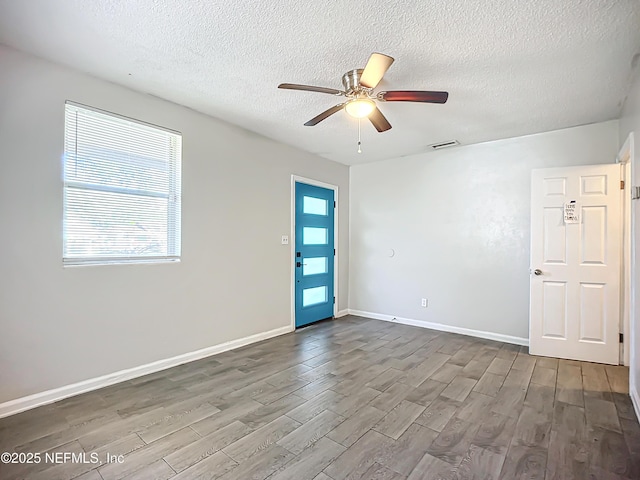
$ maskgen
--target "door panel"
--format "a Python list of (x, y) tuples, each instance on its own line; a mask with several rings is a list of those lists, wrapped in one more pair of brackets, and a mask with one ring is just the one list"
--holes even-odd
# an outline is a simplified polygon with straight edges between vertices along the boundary
[(555, 338), (566, 339), (566, 303), (567, 291), (565, 282), (544, 282), (543, 287), (544, 291), (543, 322), (544, 320), (543, 331), (544, 338)]
[(606, 313), (604, 308), (606, 301), (606, 285), (602, 284), (580, 283), (580, 341), (603, 343), (605, 342)]
[(606, 250), (606, 207), (600, 206), (582, 207), (583, 227), (581, 230), (581, 265), (585, 266), (589, 264), (606, 266), (605, 252)]
[[(614, 364), (618, 364), (619, 358), (618, 338), (620, 311), (620, 259), (621, 252), (620, 219), (620, 166), (613, 164), (536, 170), (532, 171), (531, 250), (531, 270), (538, 273), (531, 276), (530, 330), (530, 354)], [(574, 201), (577, 205), (578, 223), (564, 222), (564, 204)]]
[(564, 226), (559, 225), (563, 222), (563, 208), (544, 208), (544, 226), (543, 230), (544, 246), (544, 264), (566, 264), (566, 234)]
[(300, 327), (333, 316), (334, 308), (334, 194), (333, 190), (296, 182), (295, 187), (295, 230), (296, 234), (295, 283), (295, 326)]

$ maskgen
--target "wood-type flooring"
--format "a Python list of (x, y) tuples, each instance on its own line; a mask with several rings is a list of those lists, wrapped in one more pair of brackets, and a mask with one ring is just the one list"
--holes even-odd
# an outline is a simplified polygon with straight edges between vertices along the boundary
[(40, 463), (0, 464), (0, 479), (45, 479), (114, 480), (118, 479), (327, 480), (470, 480), (640, 479), (640, 429), (628, 395), (628, 368), (531, 356), (524, 347), (375, 320), (349, 316), (341, 319), (323, 322), (295, 332), (71, 398), (0, 420), (0, 452), (9, 452), (15, 458), (40, 455)]

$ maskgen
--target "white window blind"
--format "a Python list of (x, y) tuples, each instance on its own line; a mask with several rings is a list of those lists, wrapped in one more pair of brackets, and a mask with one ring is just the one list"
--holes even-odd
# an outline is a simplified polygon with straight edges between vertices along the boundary
[(84, 264), (178, 260), (181, 248), (181, 134), (67, 102), (65, 109), (65, 123), (63, 253), (63, 264)]

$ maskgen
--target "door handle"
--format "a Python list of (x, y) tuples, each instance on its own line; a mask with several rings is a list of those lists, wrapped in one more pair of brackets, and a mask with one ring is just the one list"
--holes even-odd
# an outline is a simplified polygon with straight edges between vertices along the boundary
[(533, 273), (537, 276), (539, 276), (543, 274), (543, 272), (539, 269), (535, 269)]

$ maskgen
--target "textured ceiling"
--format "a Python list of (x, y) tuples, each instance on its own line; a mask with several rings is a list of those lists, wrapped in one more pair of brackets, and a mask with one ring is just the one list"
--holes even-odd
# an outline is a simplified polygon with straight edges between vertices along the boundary
[[(165, 98), (327, 158), (351, 165), (426, 151), (429, 144), (455, 139), (464, 145), (617, 118), (628, 87), (633, 56), (640, 51), (640, 0), (515, 0), (347, 1), (317, 2), (273, 0), (180, 0), (0, 0), (0, 42), (128, 87)], [(362, 67), (373, 50), (393, 56), (396, 60), (377, 89), (449, 90), (449, 103), (441, 105), (396, 102), (381, 104), (381, 109), (394, 128), (378, 134), (368, 122), (362, 124), (363, 154), (356, 154), (357, 121), (340, 112), (314, 127), (303, 127), (303, 123), (339, 101), (337, 97), (318, 93), (278, 90), (277, 84), (287, 82), (341, 88), (340, 77), (348, 70)]]

